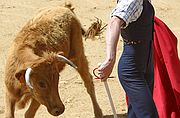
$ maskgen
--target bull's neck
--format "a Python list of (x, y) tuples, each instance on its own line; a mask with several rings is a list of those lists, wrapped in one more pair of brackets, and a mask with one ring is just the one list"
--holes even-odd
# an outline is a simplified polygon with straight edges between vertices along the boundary
[(20, 47), (17, 51), (16, 57), (17, 56), (19, 61), (23, 63), (25, 63), (34, 62), (40, 58), (38, 55), (34, 54), (33, 50), (31, 48), (27, 47), (23, 48), (20, 49)]

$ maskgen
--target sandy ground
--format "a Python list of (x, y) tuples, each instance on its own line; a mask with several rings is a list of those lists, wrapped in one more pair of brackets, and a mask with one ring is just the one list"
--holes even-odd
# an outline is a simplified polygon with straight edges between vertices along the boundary
[[(1, 79), (0, 84), (0, 118), (4, 117), (5, 105), (5, 100), (4, 95), (5, 91), (4, 82), (4, 67), (6, 62), (7, 52), (8, 47), (9, 49), (10, 44), (15, 37), (17, 33), (27, 21), (35, 15), (41, 9), (45, 7), (61, 5), (66, 1), (64, 0), (0, 0), (0, 66), (0, 75)], [(62, 72), (59, 87), (60, 96), (66, 107), (65, 112), (58, 118), (93, 118), (93, 112), (91, 102), (81, 79), (77, 73), (71, 67), (66, 67), (64, 71)], [(105, 24), (109, 17), (109, 15), (116, 3), (116, 0), (71, 0), (75, 8), (75, 11), (78, 17), (81, 22), (83, 27), (87, 28), (95, 19), (95, 17), (101, 18)], [(178, 12), (180, 9), (180, 0), (154, 0), (153, 3), (156, 11), (156, 15), (164, 21), (172, 30), (180, 40), (180, 12)], [(89, 61), (90, 71), (92, 72), (93, 68), (95, 68), (98, 62), (103, 62), (105, 55), (105, 45), (104, 34), (103, 34), (94, 41), (90, 40), (84, 41), (85, 52), (87, 57)], [(108, 80), (111, 92), (118, 116), (121, 118), (125, 118), (127, 112), (124, 92), (118, 80), (116, 71), (117, 67), (115, 65), (112, 75), (116, 76), (116, 78)], [(103, 83), (97, 80), (94, 80), (97, 98), (100, 106), (101, 106), (105, 118), (113, 118), (113, 115)], [(47, 111), (45, 107), (41, 106), (36, 114), (36, 118), (54, 118)], [(18, 118), (22, 118), (25, 110), (19, 110), (14, 114)], [(118, 50), (117, 61), (122, 51), (122, 42), (118, 42)], [(180, 48), (180, 44), (178, 47)]]

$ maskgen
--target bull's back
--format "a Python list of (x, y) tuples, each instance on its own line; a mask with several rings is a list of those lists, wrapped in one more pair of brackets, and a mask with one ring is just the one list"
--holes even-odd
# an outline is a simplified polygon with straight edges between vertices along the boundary
[(70, 44), (71, 32), (72, 28), (71, 26), (75, 19), (76, 20), (77, 20), (74, 14), (68, 8), (60, 7), (55, 7), (57, 8), (53, 8), (47, 9), (42, 11), (27, 23), (19, 33), (16, 39), (15, 40), (16, 43), (24, 45), (24, 44), (29, 45), (32, 47), (33, 47), (34, 52), (38, 55), (43, 55), (41, 54), (45, 51), (53, 52), (57, 52), (57, 53), (61, 51), (64, 52), (69, 52), (70, 48)]

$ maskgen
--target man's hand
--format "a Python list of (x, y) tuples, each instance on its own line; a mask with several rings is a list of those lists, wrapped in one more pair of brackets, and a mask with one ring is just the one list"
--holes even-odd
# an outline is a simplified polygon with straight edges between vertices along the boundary
[(108, 77), (109, 77), (112, 72), (114, 66), (115, 60), (105, 60), (103, 63), (99, 64), (98, 65), (98, 69), (97, 70), (98, 76), (102, 81), (106, 81)]

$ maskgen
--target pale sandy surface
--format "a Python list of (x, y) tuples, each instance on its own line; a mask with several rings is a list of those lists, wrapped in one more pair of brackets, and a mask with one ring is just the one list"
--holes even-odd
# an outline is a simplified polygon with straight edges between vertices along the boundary
[[(0, 84), (0, 118), (4, 116), (5, 105), (4, 92), (5, 94), (4, 85), (4, 66), (6, 62), (7, 50), (9, 47), (12, 40), (13, 40), (17, 33), (27, 21), (35, 15), (41, 9), (45, 7), (60, 5), (64, 4), (65, 0), (0, 0), (0, 43), (1, 41), (0, 50), (0, 75), (1, 79)], [(81, 79), (77, 73), (72, 68), (68, 67), (61, 73), (61, 79), (59, 85), (59, 89), (60, 95), (66, 107), (66, 111), (58, 118), (93, 118), (93, 112), (91, 102)], [(101, 19), (106, 23), (109, 17), (109, 14), (117, 2), (114, 0), (71, 0), (75, 8), (75, 11), (78, 17), (81, 22), (83, 27), (87, 28), (95, 18), (93, 17), (97, 17)], [(153, 3), (155, 7), (156, 11), (156, 15), (162, 19), (172, 30), (180, 40), (180, 0), (154, 0)], [(105, 43), (104, 34), (102, 34), (100, 38), (95, 41), (88, 40), (84, 41), (85, 51), (89, 61), (90, 71), (96, 66), (98, 62), (103, 62), (105, 55)], [(108, 81), (113, 99), (116, 109), (117, 113), (120, 118), (124, 118), (127, 111), (124, 96), (124, 92), (118, 80), (116, 71), (117, 67), (116, 65), (112, 75), (117, 77)], [(98, 101), (101, 107), (106, 118), (113, 118), (112, 113), (103, 83), (99, 82), (101, 81), (94, 80), (95, 87)], [(44, 106), (41, 106), (36, 115), (36, 118), (54, 118), (50, 115), (49, 114)], [(25, 110), (19, 110), (14, 114), (18, 118), (22, 118)], [(118, 50), (117, 61), (122, 51), (122, 42), (119, 42), (118, 46)], [(178, 47), (180, 48), (180, 44)]]

